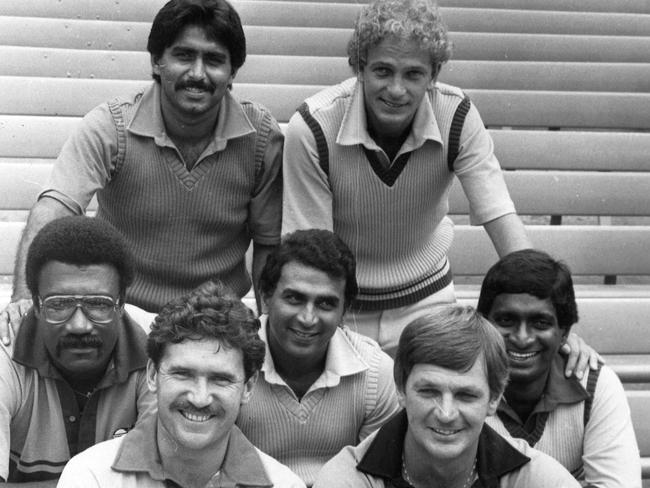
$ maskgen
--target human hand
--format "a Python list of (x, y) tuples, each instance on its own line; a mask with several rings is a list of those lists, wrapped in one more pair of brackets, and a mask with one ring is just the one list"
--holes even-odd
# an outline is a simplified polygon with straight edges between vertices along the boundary
[(15, 336), (17, 334), (23, 317), (32, 306), (33, 304), (31, 299), (19, 299), (19, 300), (11, 302), (0, 313), (0, 340), (5, 346), (9, 346), (12, 341), (11, 335)]
[(565, 375), (567, 378), (575, 375), (578, 379), (582, 379), (588, 367), (593, 370), (597, 369), (599, 362), (603, 364), (604, 360), (600, 355), (580, 337), (574, 333), (570, 333), (565, 340), (560, 350), (562, 354), (567, 355), (565, 370)]

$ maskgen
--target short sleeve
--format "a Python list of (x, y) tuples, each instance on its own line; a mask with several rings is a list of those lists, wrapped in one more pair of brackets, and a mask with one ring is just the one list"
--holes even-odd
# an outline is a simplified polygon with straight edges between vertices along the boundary
[(265, 245), (274, 245), (278, 243), (280, 238), (280, 233), (282, 205), (282, 161), (283, 135), (275, 119), (267, 113), (265, 122), (271, 126), (264, 139), (265, 145), (263, 151), (262, 170), (249, 206), (249, 227), (254, 242)]
[(486, 129), (476, 108), (472, 103), (468, 112), (462, 129), (458, 155), (454, 164), (454, 170), (461, 183), (470, 205), (470, 220), (473, 225), (481, 225), (507, 214), (516, 212), (508, 191), (500, 165), (494, 153), (494, 143), (489, 133)]
[(107, 104), (102, 104), (91, 111), (83, 118), (80, 124), (65, 143), (56, 161), (46, 186), (39, 198), (44, 196), (56, 199), (76, 214), (82, 214), (97, 191), (105, 187), (115, 166), (115, 162), (118, 152), (118, 136), (113, 116)]
[(301, 229), (316, 228), (333, 230), (333, 218), (332, 195), (328, 175), (322, 170), (314, 136), (311, 130), (299, 113), (295, 113), (291, 118), (287, 127), (286, 132), (283, 160), (283, 177), (284, 181), (283, 196), (283, 207), (282, 234)]
[(9, 470), (9, 460), (11, 441), (11, 427), (12, 419), (22, 402), (19, 385), (19, 380), (11, 358), (11, 349), (0, 344), (0, 477), (5, 480), (8, 480)]

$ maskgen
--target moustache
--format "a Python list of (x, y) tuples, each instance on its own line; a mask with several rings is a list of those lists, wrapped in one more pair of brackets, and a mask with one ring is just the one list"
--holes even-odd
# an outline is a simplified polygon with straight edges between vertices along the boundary
[(186, 81), (180, 81), (175, 85), (175, 90), (179, 90), (187, 88), (194, 88), (204, 90), (213, 93), (216, 88), (213, 84), (206, 81), (194, 80), (188, 80)]
[(59, 338), (57, 345), (57, 352), (67, 349), (96, 348), (100, 348), (103, 346), (103, 342), (101, 338), (97, 336), (89, 334), (83, 335), (68, 335)]
[(200, 408), (198, 408), (190, 402), (186, 400), (176, 400), (171, 404), (170, 408), (174, 410), (182, 410), (187, 412), (193, 414), (201, 416), (210, 416), (223, 417), (225, 414), (225, 410), (219, 405), (210, 405)]

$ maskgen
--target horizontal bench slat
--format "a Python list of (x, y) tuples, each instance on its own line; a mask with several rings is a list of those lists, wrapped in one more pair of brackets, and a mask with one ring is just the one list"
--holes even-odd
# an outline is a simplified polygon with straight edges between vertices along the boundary
[[(441, 7), (441, 13), (450, 30), (455, 31), (548, 33), (592, 35), (646, 35), (650, 29), (650, 16), (634, 15), (624, 13), (572, 12), (558, 10), (536, 10), (494, 9), (481, 5), (475, 5), (470, 8), (451, 5)], [(250, 0), (239, 0), (232, 3), (239, 13), (244, 25), (275, 26), (350, 28), (361, 8), (360, 4), (329, 2), (309, 2)], [(0, 15), (95, 20), (150, 22), (164, 2), (130, 2), (118, 6), (114, 2), (90, 0), (76, 2), (6, 2), (0, 5)]]
[[(18, 2), (3, 0), (0, 4), (0, 15), (28, 15), (54, 17), (72, 17), (112, 19), (137, 19), (145, 21), (152, 19), (156, 11), (164, 4), (166, 0), (150, 0), (146, 2), (123, 2), (117, 3), (113, 0), (75, 0), (75, 2), (44, 2), (40, 0), (22, 0)], [(439, 0), (438, 4), (444, 9), (450, 7), (540, 10), (588, 12), (633, 13), (641, 13), (650, 14), (650, 4), (645, 0), (591, 0), (587, 3), (583, 0)], [(336, 0), (327, 4), (331, 6), (342, 4), (358, 4), (360, 0)], [(298, 0), (290, 3), (301, 4), (307, 2), (323, 4), (323, 0)], [(242, 10), (244, 2), (240, 0), (232, 0), (237, 10)]]
[[(571, 92), (489, 90), (467, 90), (468, 94), (479, 109), (486, 126), (519, 126), (581, 128), (645, 129), (650, 127), (650, 93)], [(29, 97), (0, 97), (0, 113), (18, 115), (51, 115), (82, 116), (95, 106), (116, 95), (136, 90), (149, 82), (143, 81), (107, 80), (96, 80), (65, 78), (44, 78), (1, 76), (0, 81), (0, 93), (30, 93)], [(259, 102), (269, 108), (279, 122), (286, 122), (303, 100), (324, 87), (315, 85), (293, 85), (235, 84), (233, 92), (243, 98)], [(57, 93), (57, 97), (51, 97), (52, 92)]]
[[(635, 62), (650, 62), (650, 37), (616, 36), (532, 34), (451, 32), (450, 36), (455, 46), (454, 59), (476, 60), (531, 61)], [(0, 45), (66, 48), (76, 49), (141, 51), (145, 49), (150, 26), (149, 22), (120, 22), (22, 17), (0, 17)], [(347, 44), (352, 30), (339, 28), (245, 26), (248, 54), (308, 55), (313, 56), (345, 56)]]
[[(591, 0), (587, 3), (583, 0), (438, 0), (438, 4), (442, 7), (487, 8), (534, 10), (570, 11), (583, 12), (644, 13), (650, 13), (650, 4), (645, 0)], [(336, 3), (358, 3), (360, 0), (336, 0)], [(323, 0), (295, 0), (301, 2), (320, 2)], [(38, 0), (28, 0), (33, 2)]]
[[(546, 251), (564, 260), (576, 275), (598, 275), (613, 274), (636, 275), (650, 275), (650, 261), (646, 258), (650, 246), (650, 226), (566, 226), (528, 226), (527, 230), (535, 247)], [(498, 259), (486, 234), (482, 227), (456, 226), (456, 234), (450, 255), (450, 260), (454, 274), (459, 276), (466, 275), (483, 276), (489, 267)], [(0, 222), (0, 249), (15, 249), (23, 224), (14, 222)], [(0, 253), (0, 274), (11, 274), (13, 265), (13, 253)]]
[[(650, 260), (647, 253), (650, 248), (650, 226), (599, 226), (581, 225), (539, 226), (527, 226), (527, 231), (534, 246), (564, 260), (575, 275), (650, 275)], [(483, 276), (492, 264), (497, 261), (497, 256), (487, 235), (481, 227), (473, 227), (461, 225), (456, 227), (456, 233), (450, 254), (451, 267), (455, 275), (470, 275)]]
[[(647, 204), (650, 198), (650, 173), (577, 172), (573, 171), (506, 171), (505, 175), (510, 194), (520, 215), (584, 215), (607, 216), (650, 216), (650, 209)], [(469, 205), (460, 185), (456, 179), (450, 195), (450, 214), (468, 214)]]
[[(495, 142), (495, 152), (504, 169), (547, 169), (601, 171), (647, 171), (650, 151), (650, 133), (552, 131), (509, 130), (489, 130)], [(0, 116), (0, 157), (56, 158), (65, 140), (79, 122), (79, 117), (11, 116)]]
[[(509, 190), (519, 213), (525, 215), (548, 215), (645, 216), (650, 214), (650, 210), (646, 205), (650, 191), (650, 173), (637, 174), (627, 173), (534, 171), (506, 171), (505, 175)], [(51, 164), (43, 164), (28, 159), (23, 161), (12, 160), (6, 161), (0, 160), (0, 173), (4, 175), (0, 181), (0, 210), (28, 210), (43, 187), (51, 169)], [(452, 188), (450, 199), (450, 214), (467, 214), (469, 210), (468, 202), (459, 183), (457, 181)], [(53, 160), (44, 160), (49, 163)]]
[[(650, 64), (640, 63), (583, 63), (508, 61), (478, 61), (452, 60), (443, 70), (439, 78), (443, 82), (469, 89), (588, 91), (639, 92), (650, 92)], [(5, 62), (0, 65), (0, 76), (56, 77), (134, 80), (149, 80), (151, 76), (150, 56), (145, 52), (22, 47), (18, 46), (0, 46), (0, 56)], [(346, 57), (290, 56), (268, 55), (249, 55), (246, 62), (237, 74), (236, 83), (297, 84), (329, 85), (353, 76)]]

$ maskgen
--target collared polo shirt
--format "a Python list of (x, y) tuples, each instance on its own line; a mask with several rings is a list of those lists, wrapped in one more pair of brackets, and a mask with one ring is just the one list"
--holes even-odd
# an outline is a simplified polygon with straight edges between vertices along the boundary
[(251, 401), (242, 407), (236, 423), (253, 444), (288, 466), (310, 486), (323, 465), (346, 445), (356, 445), (377, 429), (399, 409), (396, 390), (392, 376), (393, 361), (371, 339), (351, 331), (347, 327), (337, 328), (329, 343), (323, 371), (300, 400), (276, 370), (268, 340), (268, 316), (261, 316), (260, 336), (266, 344), (265, 360)]
[(44, 342), (44, 337), (32, 310), (25, 317), (13, 346), (13, 356), (11, 349), (1, 346), (0, 351), (0, 477), (8, 481), (17, 482), (56, 479), (71, 456), (84, 449), (132, 427), (140, 414), (153, 407), (154, 398), (147, 388), (145, 368), (147, 360), (145, 349), (146, 336), (141, 327), (124, 314), (114, 352), (103, 377), (86, 403), (84, 410), (80, 412), (73, 390), (50, 361)]
[(281, 167), (283, 136), (277, 123), (268, 110), (253, 102), (237, 99), (229, 93), (225, 94), (219, 106), (218, 118), (211, 140), (195, 164), (189, 170), (182, 155), (166, 131), (160, 107), (160, 86), (154, 82), (143, 91), (116, 98), (91, 110), (63, 146), (46, 186), (39, 198), (54, 198), (75, 213), (82, 214), (95, 194), (97, 198), (97, 217), (110, 223), (125, 237), (134, 255), (135, 277), (127, 292), (127, 301), (151, 312), (158, 310), (171, 299), (184, 294), (210, 279), (219, 279), (241, 297), (249, 291), (251, 284), (245, 258), (251, 242), (263, 246), (275, 246), (280, 239), (282, 184)]
[[(377, 152), (377, 156), (383, 160), (384, 166), (388, 166), (392, 163), (380, 147), (368, 133), (363, 85), (357, 83), (346, 108), (341, 125), (336, 138), (337, 145), (349, 146), (362, 145), (368, 149)], [(428, 96), (424, 96), (415, 114), (410, 132), (394, 159), (397, 160), (400, 155), (420, 149), (428, 139), (441, 146), (443, 145), (443, 141), (438, 123), (435, 117), (432, 105)]]
[(497, 415), (513, 437), (525, 439), (532, 447), (538, 442), (544, 431), (550, 413), (554, 411), (560, 404), (569, 405), (583, 402), (589, 398), (587, 391), (575, 377), (566, 378), (564, 374), (564, 359), (557, 354), (551, 364), (549, 375), (544, 392), (527, 419), (520, 419), (517, 413), (507, 402), (504, 395), (498, 407)]
[[(165, 471), (160, 455), (157, 440), (157, 415), (149, 415), (124, 437), (101, 443), (73, 458), (64, 471), (58, 486), (62, 488), (82, 487), (129, 488), (176, 488), (180, 486), (171, 473)], [(204, 488), (303, 488), (304, 484), (287, 468), (254, 447), (237, 428), (233, 425), (222, 465), (218, 472), (214, 474)]]

